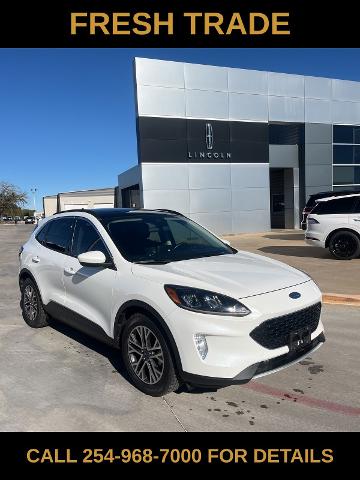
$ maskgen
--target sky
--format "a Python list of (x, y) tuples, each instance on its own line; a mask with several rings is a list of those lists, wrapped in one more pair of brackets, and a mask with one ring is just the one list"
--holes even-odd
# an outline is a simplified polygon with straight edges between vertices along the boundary
[(360, 80), (360, 49), (0, 49), (0, 181), (10, 182), (29, 193), (29, 206), (33, 205), (31, 189), (37, 188), (36, 205), (38, 210), (42, 208), (42, 196), (66, 191), (116, 186), (118, 174), (137, 163), (133, 70), (133, 60), (134, 56), (234, 67), (283, 72), (353, 80)]

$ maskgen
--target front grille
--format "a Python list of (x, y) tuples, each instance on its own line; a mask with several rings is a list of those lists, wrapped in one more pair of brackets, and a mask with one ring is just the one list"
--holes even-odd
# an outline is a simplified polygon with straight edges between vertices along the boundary
[(318, 303), (307, 308), (279, 317), (268, 320), (264, 322), (254, 329), (250, 334), (251, 338), (264, 347), (270, 349), (274, 349), (282, 347), (289, 344), (289, 339), (290, 333), (307, 328), (312, 334), (316, 329), (320, 320), (321, 308), (321, 303)]

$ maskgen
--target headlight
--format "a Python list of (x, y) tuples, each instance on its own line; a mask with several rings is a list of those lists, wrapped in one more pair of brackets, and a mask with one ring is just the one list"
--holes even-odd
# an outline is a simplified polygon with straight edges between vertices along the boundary
[(201, 313), (208, 313), (224, 315), (241, 316), (245, 316), (251, 313), (249, 309), (237, 300), (227, 296), (209, 291), (195, 288), (172, 285), (165, 285), (164, 287), (166, 292), (172, 301), (181, 308)]

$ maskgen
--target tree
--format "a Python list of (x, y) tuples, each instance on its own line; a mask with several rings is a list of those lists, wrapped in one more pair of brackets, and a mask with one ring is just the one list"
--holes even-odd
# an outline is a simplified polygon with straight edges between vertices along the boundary
[(15, 210), (17, 210), (27, 203), (28, 199), (27, 194), (19, 189), (18, 187), (9, 183), (2, 181), (0, 184), (0, 216), (11, 213)]

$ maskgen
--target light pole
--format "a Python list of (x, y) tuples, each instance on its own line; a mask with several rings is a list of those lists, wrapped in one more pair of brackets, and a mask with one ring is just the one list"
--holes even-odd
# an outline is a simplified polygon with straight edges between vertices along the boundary
[(34, 215), (35, 215), (36, 209), (36, 196), (37, 188), (35, 187), (36, 188), (31, 188), (30, 191), (32, 192), (33, 196), (34, 211)]

